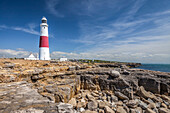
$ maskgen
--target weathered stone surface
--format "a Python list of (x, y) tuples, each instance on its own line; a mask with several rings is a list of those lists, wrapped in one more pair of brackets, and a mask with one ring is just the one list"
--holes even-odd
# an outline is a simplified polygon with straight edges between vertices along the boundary
[(120, 92), (115, 92), (115, 94), (119, 99), (124, 100), (129, 100), (129, 98)]
[(146, 111), (146, 113), (156, 113), (151, 109), (147, 108)]
[(98, 108), (98, 102), (95, 100), (91, 100), (93, 101), (88, 102), (87, 106), (89, 110), (94, 110)]
[(102, 109), (106, 106), (110, 106), (109, 105), (107, 102), (101, 101), (99, 103), (99, 108)]
[(64, 98), (63, 95), (58, 93), (59, 94), (55, 94), (55, 96), (54, 94), (55, 100), (56, 103), (63, 102), (64, 102)]
[(128, 107), (135, 108), (138, 106), (138, 101), (136, 100), (129, 100), (127, 104), (126, 104)]
[(5, 63), (4, 69), (5, 68), (9, 68), (13, 69), (15, 66), (15, 64), (11, 63)]
[[(169, 85), (170, 73), (166, 73), (146, 70), (138, 69), (131, 69), (128, 67), (135, 64), (118, 63), (102, 64), (97, 64), (73, 62), (60, 62), (56, 61), (52, 62), (48, 61), (32, 61), (14, 60), (10, 60), (10, 62), (2, 63), (0, 58), (0, 83), (4, 83), (15, 82), (11, 87), (5, 87), (0, 84), (0, 112), (8, 112), (12, 110), (16, 112), (31, 112), (31, 110), (34, 112), (55, 113), (60, 112), (91, 112), (106, 112), (102, 109), (106, 108), (113, 111), (117, 112), (121, 112), (141, 113), (146, 111), (150, 112), (152, 111), (157, 113), (162, 110), (164, 112), (170, 109), (170, 101), (169, 97), (170, 91)], [(15, 66), (10, 68), (4, 66), (7, 64), (15, 64)], [(17, 84), (15, 81), (22, 81), (20, 80), (27, 81), (26, 83)], [(67, 102), (71, 104), (66, 105)], [(143, 88), (138, 86), (143, 86)]]
[(159, 113), (170, 113), (170, 110), (165, 108), (159, 108)]
[(77, 107), (78, 108), (85, 108), (86, 106), (86, 102), (78, 102)]
[(125, 109), (121, 106), (118, 106), (116, 112), (117, 113), (127, 113)]
[(117, 71), (113, 70), (109, 72), (111, 73), (109, 74), (111, 77), (112, 78), (116, 78), (120, 77), (120, 73)]
[(99, 109), (99, 112), (97, 113), (104, 113), (106, 112), (102, 109)]
[(117, 102), (118, 100), (118, 98), (116, 96), (112, 95), (111, 98), (112, 103), (113, 102)]
[(87, 93), (87, 98), (90, 100), (95, 100), (95, 99), (92, 95), (88, 94)]
[(77, 105), (76, 99), (74, 98), (72, 98), (68, 103), (70, 104), (74, 107), (78, 106)]
[(35, 109), (31, 108), (24, 110), (16, 110), (9, 112), (12, 113), (44, 113), (44, 110)]
[(146, 91), (145, 90), (143, 86), (141, 86), (138, 91), (137, 94), (142, 97), (147, 98), (153, 98), (153, 95), (150, 93)]
[(76, 70), (76, 66), (69, 66), (69, 67), (68, 71), (72, 71)]
[(150, 103), (148, 106), (148, 108), (152, 109), (156, 108), (156, 107), (155, 103)]
[(81, 112), (83, 113), (98, 113), (96, 111), (86, 110), (86, 111)]
[(146, 78), (139, 78), (139, 82), (138, 80), (139, 86), (143, 86), (145, 89), (154, 93), (158, 93), (159, 95), (160, 91), (160, 82), (159, 82), (152, 78), (148, 78), (144, 77)]
[(73, 110), (73, 106), (70, 104), (63, 103), (59, 103), (57, 106), (58, 110), (59, 113), (74, 113)]
[[(26, 111), (35, 111), (40, 112), (46, 109), (43, 108), (45, 107), (49, 107), (47, 106), (51, 103), (50, 100), (42, 96), (38, 93), (36, 89), (32, 89), (30, 84), (26, 82), (22, 81), (23, 82), (16, 82), (5, 84), (4, 83), (0, 84), (0, 90), (4, 90), (0, 92), (0, 96), (3, 97), (3, 101), (0, 101), (1, 105), (1, 110), (4, 110), (4, 112), (14, 111), (14, 113), (19, 111), (23, 112)], [(29, 107), (33, 109), (23, 109), (26, 107), (30, 108)], [(22, 109), (24, 110), (19, 110)], [(17, 110), (18, 108), (18, 111)]]
[(105, 106), (104, 108), (105, 112), (106, 113), (115, 113), (109, 106)]
[(139, 107), (140, 107), (145, 110), (146, 109), (148, 108), (147, 104), (140, 100), (138, 101), (139, 103)]

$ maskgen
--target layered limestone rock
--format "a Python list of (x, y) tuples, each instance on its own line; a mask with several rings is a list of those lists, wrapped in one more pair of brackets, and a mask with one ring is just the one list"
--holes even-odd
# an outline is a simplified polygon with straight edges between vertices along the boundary
[(129, 67), (136, 67), (140, 65), (135, 63), (108, 63), (96, 64), (73, 62), (42, 61), (11, 60), (9, 59), (0, 59), (0, 112), (5, 113), (28, 113), (62, 113), (66, 112), (73, 113), (79, 112), (86, 113), (129, 113), (129, 112), (133, 113), (154, 112), (169, 113), (170, 105), (170, 85), (170, 73), (159, 72), (139, 69), (132, 69)]

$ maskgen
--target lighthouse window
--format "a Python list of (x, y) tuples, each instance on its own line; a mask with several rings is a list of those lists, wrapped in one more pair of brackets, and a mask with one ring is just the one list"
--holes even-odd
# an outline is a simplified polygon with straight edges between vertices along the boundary
[(45, 27), (44, 28), (45, 30)]
[(47, 20), (42, 20), (42, 23), (47, 23)]

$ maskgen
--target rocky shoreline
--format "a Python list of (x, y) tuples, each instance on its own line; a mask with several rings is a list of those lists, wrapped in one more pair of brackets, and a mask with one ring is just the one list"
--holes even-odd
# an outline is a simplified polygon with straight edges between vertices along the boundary
[(12, 60), (7, 59), (0, 59), (0, 113), (170, 113), (170, 73), (137, 69), (133, 68), (142, 65), (139, 63), (100, 63), (92, 64), (88, 63), (72, 62), (43, 61)]

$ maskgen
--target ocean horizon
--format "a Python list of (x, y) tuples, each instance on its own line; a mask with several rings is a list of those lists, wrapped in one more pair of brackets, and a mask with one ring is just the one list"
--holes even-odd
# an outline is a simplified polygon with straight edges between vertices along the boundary
[(138, 69), (142, 69), (155, 71), (168, 72), (170, 72), (170, 64), (151, 64), (141, 63), (143, 64), (139, 67), (138, 68)]

